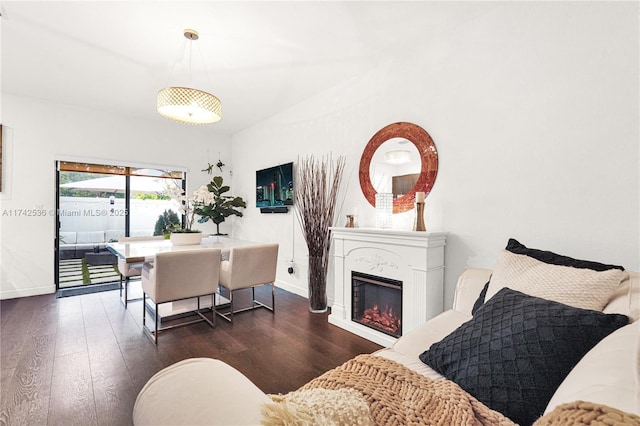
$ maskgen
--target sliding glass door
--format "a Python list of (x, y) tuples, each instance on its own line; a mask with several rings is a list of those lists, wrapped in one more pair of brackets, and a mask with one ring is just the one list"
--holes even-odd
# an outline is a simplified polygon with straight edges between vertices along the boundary
[(164, 192), (168, 185), (185, 186), (185, 173), (155, 169), (70, 162), (58, 162), (57, 167), (58, 190), (57, 197), (57, 233), (55, 253), (56, 286), (60, 289), (96, 290), (96, 286), (105, 289), (117, 288), (120, 277), (115, 256), (106, 250), (106, 244), (124, 236), (151, 236), (158, 233), (158, 221), (172, 211), (177, 213), (172, 201)]

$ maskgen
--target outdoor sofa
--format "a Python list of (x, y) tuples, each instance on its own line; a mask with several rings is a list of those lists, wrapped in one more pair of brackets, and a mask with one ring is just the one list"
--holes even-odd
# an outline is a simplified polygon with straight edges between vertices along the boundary
[[(86, 253), (93, 252), (104, 251), (107, 243), (118, 241), (118, 238), (124, 236), (124, 230), (107, 230), (103, 231), (60, 231), (60, 242), (59, 246), (60, 250), (60, 259), (76, 259), (83, 258)], [(153, 236), (153, 230), (137, 230), (131, 231), (131, 236)]]

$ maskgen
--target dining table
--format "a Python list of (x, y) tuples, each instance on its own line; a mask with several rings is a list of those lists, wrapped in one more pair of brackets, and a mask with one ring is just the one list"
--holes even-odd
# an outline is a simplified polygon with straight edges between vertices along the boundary
[(202, 238), (201, 243), (197, 245), (174, 245), (169, 239), (161, 240), (148, 240), (121, 242), (115, 242), (106, 244), (106, 249), (118, 257), (123, 259), (128, 263), (149, 263), (154, 261), (155, 254), (163, 252), (176, 251), (184, 251), (205, 248), (220, 248), (223, 261), (227, 259), (231, 248), (241, 246), (255, 245), (260, 243), (223, 236), (217, 236), (213, 235)]
[[(195, 250), (205, 248), (221, 248), (221, 260), (228, 260), (230, 251), (234, 247), (262, 244), (262, 243), (222, 236), (211, 235), (202, 238), (201, 243), (196, 245), (175, 245), (169, 240), (148, 240), (106, 243), (106, 249), (129, 264), (153, 263), (155, 255), (162, 252)], [(164, 303), (158, 306), (158, 314), (161, 321), (173, 319), (180, 315), (194, 311), (197, 305), (197, 299), (189, 299)], [(227, 298), (218, 293), (216, 297), (216, 306), (224, 306), (230, 302)], [(201, 307), (209, 307), (211, 301), (203, 300), (208, 298), (203, 298)], [(153, 306), (147, 304), (146, 309), (153, 311)]]

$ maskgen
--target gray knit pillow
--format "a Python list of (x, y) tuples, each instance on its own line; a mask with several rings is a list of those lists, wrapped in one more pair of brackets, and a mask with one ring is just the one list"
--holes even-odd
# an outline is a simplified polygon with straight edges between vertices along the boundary
[(507, 287), (534, 296), (562, 303), (579, 308), (601, 311), (606, 305), (614, 291), (626, 276), (627, 272), (617, 269), (612, 269), (603, 271), (548, 264), (528, 256), (514, 253), (503, 249), (499, 255), (490, 280), (485, 300), (489, 300), (501, 289)]

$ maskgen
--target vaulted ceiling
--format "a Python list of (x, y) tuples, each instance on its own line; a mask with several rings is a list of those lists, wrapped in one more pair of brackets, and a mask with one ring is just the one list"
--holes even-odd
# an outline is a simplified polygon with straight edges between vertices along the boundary
[(193, 52), (192, 85), (215, 94), (223, 103), (223, 120), (210, 126), (214, 132), (233, 134), (322, 91), (361, 74), (394, 56), (426, 52), (450, 33), (458, 30), (471, 20), (491, 11), (498, 3), (472, 2), (367, 2), (287, 1), (283, 2), (207, 1), (99, 1), (40, 2), (6, 1), (1, 3), (2, 92), (48, 100), (152, 120), (166, 120), (156, 113), (156, 91), (187, 75), (184, 61), (177, 59), (185, 41), (183, 30), (190, 27), (201, 33)]

